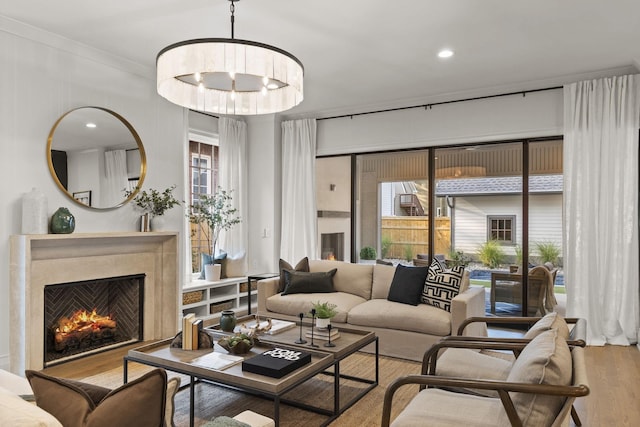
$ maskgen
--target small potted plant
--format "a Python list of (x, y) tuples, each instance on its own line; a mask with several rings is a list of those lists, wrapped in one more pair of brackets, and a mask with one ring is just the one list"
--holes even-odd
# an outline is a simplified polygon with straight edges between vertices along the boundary
[(377, 256), (377, 254), (376, 249), (370, 246), (366, 246), (361, 248), (359, 255), (360, 261), (368, 261), (364, 263), (367, 263), (374, 262)]
[(337, 305), (327, 302), (322, 302), (319, 301), (312, 303), (312, 307), (315, 311), (316, 318), (316, 326), (319, 328), (326, 328), (330, 324), (330, 320), (337, 314)]
[[(174, 185), (161, 192), (151, 188), (148, 191), (144, 190), (139, 192), (133, 199), (135, 205), (150, 216), (151, 226), (152, 231), (159, 231), (162, 227), (162, 218), (166, 211), (181, 203), (173, 196), (173, 190), (177, 187)], [(125, 194), (127, 198), (131, 196), (132, 192), (127, 190)]]

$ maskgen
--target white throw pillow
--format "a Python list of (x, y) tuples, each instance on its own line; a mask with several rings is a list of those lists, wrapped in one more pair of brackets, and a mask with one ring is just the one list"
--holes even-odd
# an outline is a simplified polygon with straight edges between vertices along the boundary
[(247, 271), (245, 259), (245, 251), (242, 251), (232, 256), (228, 255), (226, 259), (226, 277), (241, 277), (246, 275)]
[(52, 415), (35, 405), (35, 403), (30, 403), (0, 386), (0, 426), (24, 427), (62, 427), (62, 424)]

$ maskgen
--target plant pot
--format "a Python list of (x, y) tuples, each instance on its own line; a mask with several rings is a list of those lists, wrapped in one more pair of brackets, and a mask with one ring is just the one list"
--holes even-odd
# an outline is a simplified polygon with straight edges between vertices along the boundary
[(326, 329), (331, 322), (331, 319), (329, 318), (316, 318), (316, 326), (317, 328)]
[(204, 266), (205, 276), (205, 280), (210, 281), (219, 281), (221, 276), (221, 264), (207, 264)]
[(151, 231), (163, 231), (165, 226), (165, 218), (162, 216), (153, 216), (150, 220), (150, 225)]

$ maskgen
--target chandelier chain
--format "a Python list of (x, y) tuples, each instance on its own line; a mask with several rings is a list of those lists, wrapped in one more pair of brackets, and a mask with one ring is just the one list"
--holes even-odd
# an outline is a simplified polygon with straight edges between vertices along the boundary
[(230, 7), (231, 17), (231, 39), (235, 39), (234, 35), (235, 11), (235, 1), (238, 1), (236, 0), (229, 0), (231, 3)]

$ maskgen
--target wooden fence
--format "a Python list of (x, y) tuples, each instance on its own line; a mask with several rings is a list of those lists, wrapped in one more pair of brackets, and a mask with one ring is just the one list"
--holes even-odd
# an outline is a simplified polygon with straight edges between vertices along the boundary
[[(408, 216), (404, 217), (382, 217), (382, 229), (381, 233), (383, 245), (385, 241), (392, 242), (386, 254), (384, 254), (386, 258), (413, 259), (419, 254), (428, 254), (428, 237), (429, 221), (427, 216)], [(439, 217), (435, 219), (435, 249), (434, 254), (448, 254), (450, 250), (451, 234), (451, 229), (450, 218), (446, 217)]]

